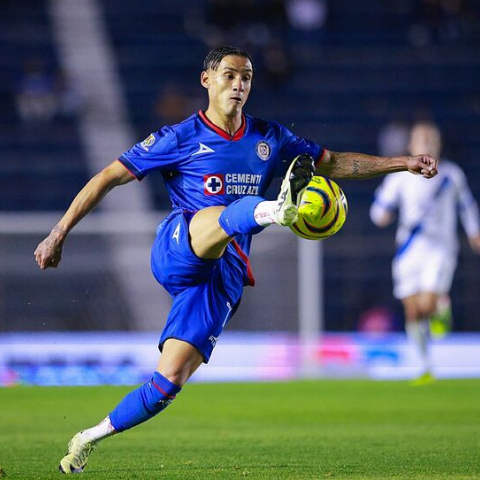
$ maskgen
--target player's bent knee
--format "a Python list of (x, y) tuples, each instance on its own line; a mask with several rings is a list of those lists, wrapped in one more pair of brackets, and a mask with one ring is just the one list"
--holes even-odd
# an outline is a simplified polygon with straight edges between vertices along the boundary
[(196, 347), (187, 342), (173, 338), (167, 338), (162, 347), (162, 353), (156, 371), (174, 385), (181, 387), (186, 383), (189, 378), (203, 362), (203, 356)]
[(420, 314), (422, 318), (427, 318), (431, 316), (436, 312), (438, 300), (438, 296), (432, 293), (426, 293), (421, 295), (419, 299), (419, 306)]
[(163, 370), (161, 374), (172, 383), (179, 386), (179, 387), (183, 386), (186, 382), (185, 378), (185, 374), (181, 372), (171, 372)]
[(206, 232), (216, 232), (225, 237), (225, 233), (218, 223), (218, 219), (226, 207), (224, 206), (214, 206), (212, 207), (208, 207), (198, 211), (192, 218), (190, 222), (189, 229), (191, 236), (202, 235)]
[(190, 368), (186, 366), (179, 368), (171, 367), (163, 367), (159, 369), (159, 373), (164, 377), (170, 382), (175, 385), (181, 388), (187, 381), (190, 376)]
[(406, 321), (417, 321), (421, 318), (420, 315), (419, 304), (418, 299), (416, 295), (402, 299), (402, 303), (404, 308), (405, 317)]
[(192, 250), (199, 258), (210, 259), (217, 259), (221, 257), (225, 249), (232, 239), (226, 233), (221, 227), (219, 223), (219, 217), (225, 209), (224, 205), (206, 208), (196, 213), (193, 217), (189, 226), (190, 242)]
[(405, 308), (405, 320), (408, 322), (414, 322), (418, 321), (421, 317), (420, 312), (417, 308)]
[(425, 305), (421, 310), (421, 318), (428, 318), (434, 315), (436, 311), (436, 305)]

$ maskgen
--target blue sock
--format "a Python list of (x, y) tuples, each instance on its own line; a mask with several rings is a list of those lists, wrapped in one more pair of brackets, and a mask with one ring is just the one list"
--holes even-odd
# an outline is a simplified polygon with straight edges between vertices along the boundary
[(246, 196), (230, 204), (221, 214), (219, 218), (219, 224), (229, 236), (233, 236), (237, 234), (256, 234), (264, 229), (255, 221), (254, 212), (257, 205), (265, 200), (264, 198), (257, 196)]
[(127, 395), (109, 415), (112, 425), (117, 432), (121, 432), (137, 425), (155, 416), (167, 407), (181, 390), (181, 388), (171, 382), (158, 372), (155, 372), (151, 380)]

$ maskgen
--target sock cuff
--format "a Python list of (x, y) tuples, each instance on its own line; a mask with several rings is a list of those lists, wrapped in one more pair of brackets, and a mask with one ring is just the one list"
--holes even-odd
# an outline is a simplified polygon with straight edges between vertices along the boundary
[(171, 382), (165, 377), (156, 371), (153, 376), (151, 380), (152, 385), (164, 396), (169, 399), (174, 399), (179, 392), (180, 392), (182, 388), (176, 385)]
[(264, 229), (256, 222), (254, 215), (255, 209), (257, 205), (265, 200), (263, 197), (257, 196), (247, 196), (231, 203), (220, 215), (218, 221), (223, 230), (230, 236), (234, 236), (237, 234), (256, 234)]

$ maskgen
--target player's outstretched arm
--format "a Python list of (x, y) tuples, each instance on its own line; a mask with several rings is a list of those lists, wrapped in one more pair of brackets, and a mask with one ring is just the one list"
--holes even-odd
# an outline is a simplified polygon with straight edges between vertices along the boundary
[(317, 168), (316, 173), (333, 178), (354, 179), (370, 178), (385, 174), (403, 171), (409, 171), (410, 173), (422, 175), (426, 178), (431, 178), (437, 174), (437, 167), (438, 161), (427, 154), (413, 156), (391, 157), (383, 157), (375, 156), (359, 153), (326, 151), (321, 163)]
[(68, 234), (73, 227), (100, 203), (110, 190), (117, 186), (128, 183), (135, 178), (119, 161), (114, 161), (91, 179), (77, 195), (63, 217), (46, 238), (39, 244), (34, 253), (37, 263), (42, 270), (51, 267), (56, 268), (61, 260), (63, 245)]

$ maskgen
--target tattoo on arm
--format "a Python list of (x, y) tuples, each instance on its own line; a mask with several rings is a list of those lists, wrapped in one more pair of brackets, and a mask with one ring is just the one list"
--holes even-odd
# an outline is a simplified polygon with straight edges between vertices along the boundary
[(344, 152), (329, 152), (328, 161), (321, 163), (316, 173), (334, 178), (354, 179), (371, 178), (379, 175), (406, 170), (405, 161), (405, 157), (382, 157), (369, 155), (360, 153)]
[(354, 159), (352, 167), (353, 173), (356, 176), (358, 176), (360, 172), (360, 166), (358, 161)]

